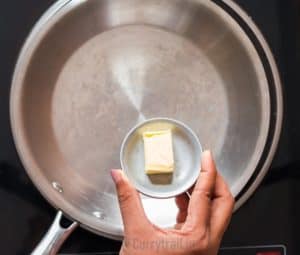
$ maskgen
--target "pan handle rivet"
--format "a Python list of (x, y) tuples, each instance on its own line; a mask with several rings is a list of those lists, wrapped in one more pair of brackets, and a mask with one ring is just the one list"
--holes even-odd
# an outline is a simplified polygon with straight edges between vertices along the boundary
[(63, 193), (63, 189), (61, 185), (57, 182), (52, 182), (52, 185), (54, 189), (60, 193)]
[(101, 212), (97, 211), (94, 211), (93, 214), (96, 218), (103, 220), (105, 218), (105, 214)]

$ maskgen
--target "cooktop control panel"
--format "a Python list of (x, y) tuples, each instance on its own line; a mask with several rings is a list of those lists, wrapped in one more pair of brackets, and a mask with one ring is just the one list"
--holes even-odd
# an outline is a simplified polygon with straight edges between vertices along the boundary
[(279, 245), (275, 246), (258, 246), (240, 247), (236, 247), (222, 248), (220, 252), (219, 251), (219, 255), (287, 255), (286, 248), (286, 247), (282, 245)]
[[(281, 245), (270, 245), (266, 246), (255, 246), (239, 247), (235, 247), (221, 248), (219, 255), (287, 255), (286, 248), (285, 246)], [(120, 253), (114, 252), (101, 252), (97, 253), (70, 253), (66, 254), (66, 253), (59, 255), (117, 255)]]

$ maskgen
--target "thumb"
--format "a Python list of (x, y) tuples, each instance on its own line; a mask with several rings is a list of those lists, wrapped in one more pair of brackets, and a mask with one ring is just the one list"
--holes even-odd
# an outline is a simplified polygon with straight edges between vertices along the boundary
[(126, 176), (124, 174), (122, 170), (111, 170), (111, 174), (112, 178), (115, 183), (122, 217), (124, 226), (125, 235), (129, 235), (136, 232), (140, 226), (145, 227), (145, 224), (149, 224), (144, 211), (139, 194), (136, 190), (130, 183)]

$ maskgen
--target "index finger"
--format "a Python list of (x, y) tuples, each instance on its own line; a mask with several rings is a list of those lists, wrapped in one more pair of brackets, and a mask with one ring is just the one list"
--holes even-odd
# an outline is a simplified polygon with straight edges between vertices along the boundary
[(188, 209), (188, 214), (186, 222), (187, 227), (203, 226), (207, 226), (209, 222), (210, 215), (211, 199), (212, 195), (215, 185), (217, 173), (214, 161), (213, 160), (211, 151), (206, 151), (202, 153), (201, 168), (200, 174), (198, 179), (195, 185), (190, 201)]

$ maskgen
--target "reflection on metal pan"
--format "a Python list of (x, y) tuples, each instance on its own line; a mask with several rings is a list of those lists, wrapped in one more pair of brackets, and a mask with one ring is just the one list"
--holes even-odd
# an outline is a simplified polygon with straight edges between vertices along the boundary
[[(245, 32), (229, 14), (212, 1), (192, 0), (188, 1), (176, 0), (132, 0), (70, 1), (60, 0), (46, 12), (32, 31), (22, 50), (15, 70), (11, 94), (11, 119), (14, 136), (18, 151), (25, 167), (34, 183), (49, 202), (83, 227), (102, 235), (117, 239), (122, 237), (123, 229), (114, 188), (109, 175), (109, 169), (118, 167), (120, 145), (126, 133), (135, 125), (145, 119), (162, 116), (182, 121), (192, 128), (200, 139), (204, 149), (209, 148), (214, 152), (218, 167), (230, 186), (232, 193), (237, 196), (249, 181), (262, 157), (268, 138), (270, 126), (274, 127), (274, 135), (257, 178), (261, 180), (274, 155), (280, 132), (282, 116), (281, 88), (275, 63), (268, 47), (258, 30), (248, 17), (232, 1), (223, 1), (237, 12), (258, 38), (270, 67), (275, 86), (271, 87), (261, 58), (254, 45)], [(173, 199), (158, 200), (142, 197), (146, 213), (153, 222), (164, 227), (170, 227), (174, 224), (177, 211)], [(250, 190), (237, 204), (241, 205), (257, 185), (258, 181)], [(271, 117), (271, 106), (275, 96), (277, 101)]]

